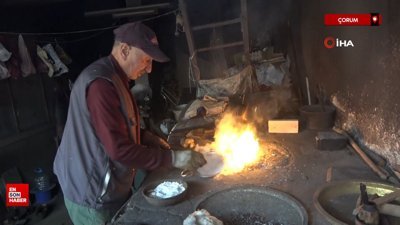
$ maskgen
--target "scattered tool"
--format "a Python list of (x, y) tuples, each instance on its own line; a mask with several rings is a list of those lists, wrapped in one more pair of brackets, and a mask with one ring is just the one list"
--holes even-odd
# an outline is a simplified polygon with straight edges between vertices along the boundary
[(361, 195), (357, 201), (357, 205), (353, 212), (356, 217), (355, 222), (356, 225), (378, 225), (380, 221), (380, 214), (393, 216), (400, 217), (400, 206), (393, 204), (386, 204), (393, 201), (400, 197), (400, 190), (398, 190), (381, 197), (378, 197), (376, 194), (370, 197), (369, 198), (368, 194), (366, 190), (366, 185), (360, 182), (360, 189)]
[(355, 220), (355, 224), (358, 225), (379, 225), (379, 213), (375, 203), (369, 200), (368, 194), (366, 189), (366, 185), (362, 183), (360, 183), (360, 189), (361, 195), (358, 201), (357, 202), (357, 206), (353, 212), (353, 216), (354, 214), (356, 216)]

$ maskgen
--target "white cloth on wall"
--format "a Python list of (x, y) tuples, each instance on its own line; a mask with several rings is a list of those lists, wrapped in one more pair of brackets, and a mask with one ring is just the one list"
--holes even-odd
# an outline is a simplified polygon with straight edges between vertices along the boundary
[(21, 68), (22, 76), (25, 77), (31, 74), (35, 74), (36, 72), (36, 70), (34, 64), (33, 65), (31, 57), (30, 55), (23, 38), (21, 34), (18, 37), (18, 44), (19, 54), (21, 59), (21, 63), (20, 68)]
[(12, 53), (7, 50), (2, 44), (1, 42), (0, 44), (0, 80), (3, 79), (9, 78), (11, 76), (5, 64), (3, 63), (9, 60), (12, 54)]
[(53, 76), (54, 72), (54, 70), (53, 65), (51, 61), (48, 57), (47, 53), (39, 46), (37, 46), (37, 54), (39, 57), (48, 68), (48, 76), (51, 77)]
[(54, 74), (55, 78), (56, 77), (68, 72), (69, 70), (67, 66), (61, 61), (52, 45), (50, 44), (46, 44), (48, 45), (43, 46), (43, 50), (45, 50), (48, 55), (49, 55), (53, 62)]
[(0, 60), (1, 62), (5, 62), (9, 60), (12, 54), (12, 53), (7, 50), (2, 44), (1, 42), (0, 44)]
[(7, 68), (3, 62), (0, 62), (0, 80), (3, 79), (9, 78), (11, 76), (10, 73), (9, 73)]

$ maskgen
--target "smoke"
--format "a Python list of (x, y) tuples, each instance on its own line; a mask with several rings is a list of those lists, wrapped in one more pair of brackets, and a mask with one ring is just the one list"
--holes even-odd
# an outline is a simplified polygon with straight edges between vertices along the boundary
[(248, 2), (248, 6), (249, 30), (251, 41), (253, 43), (249, 44), (254, 48), (262, 48), (266, 46), (270, 46), (274, 44), (281, 39), (282, 34), (281, 33), (282, 27), (286, 26), (290, 16), (290, 11), (292, 4), (292, 0), (282, 0), (278, 1), (270, 0), (252, 0)]
[(297, 108), (296, 103), (294, 100), (292, 92), (290, 88), (282, 87), (274, 87), (273, 89), (267, 92), (263, 92), (255, 93), (247, 97), (247, 104), (244, 117), (249, 121), (254, 123), (259, 126), (263, 126), (267, 124), (267, 120), (274, 119), (284, 114), (286, 115), (291, 113), (295, 113)]

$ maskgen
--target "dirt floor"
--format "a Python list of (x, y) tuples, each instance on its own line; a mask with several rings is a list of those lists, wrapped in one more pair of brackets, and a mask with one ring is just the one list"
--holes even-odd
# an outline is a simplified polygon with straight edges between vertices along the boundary
[[(317, 133), (313, 131), (303, 131), (298, 134), (267, 134), (262, 138), (267, 142), (262, 144), (264, 150), (266, 154), (260, 163), (238, 174), (226, 176), (219, 175), (212, 178), (202, 178), (195, 175), (191, 177), (181, 178), (188, 182), (188, 193), (183, 201), (173, 206), (159, 207), (151, 205), (145, 200), (140, 192), (136, 193), (123, 208), (120, 215), (116, 220), (117, 224), (179, 225), (191, 213), (195, 210), (199, 203), (208, 196), (218, 191), (234, 187), (248, 186), (264, 188), (272, 188), (286, 193), (298, 200), (305, 209), (308, 217), (308, 224), (322, 225), (330, 224), (315, 208), (313, 204), (313, 195), (318, 188), (327, 183), (327, 170), (332, 171), (328, 177), (332, 181), (340, 181), (354, 179), (384, 182), (377, 177), (351, 149), (347, 148), (336, 151), (320, 151), (315, 148), (315, 137)], [(160, 170), (151, 172), (144, 184), (168, 178), (180, 178), (180, 170)], [(225, 208), (238, 208), (227, 204)], [(254, 223), (257, 224), (276, 224), (272, 222), (268, 223)]]

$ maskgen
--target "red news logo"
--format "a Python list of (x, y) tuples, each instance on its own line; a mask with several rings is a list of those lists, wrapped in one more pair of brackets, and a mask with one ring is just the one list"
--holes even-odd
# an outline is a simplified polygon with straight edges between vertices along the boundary
[(30, 202), (29, 201), (29, 184), (6, 184), (6, 206), (9, 207), (18, 207), (22, 206), (24, 207), (29, 206)]
[(382, 22), (382, 18), (381, 14), (377, 13), (371, 13), (367, 14), (325, 14), (324, 17), (324, 24), (327, 26), (380, 26)]
[(344, 40), (337, 38), (330, 37), (326, 37), (324, 40), (324, 46), (329, 49), (331, 49), (337, 47), (343, 47), (345, 48), (350, 47), (354, 47), (352, 40)]

